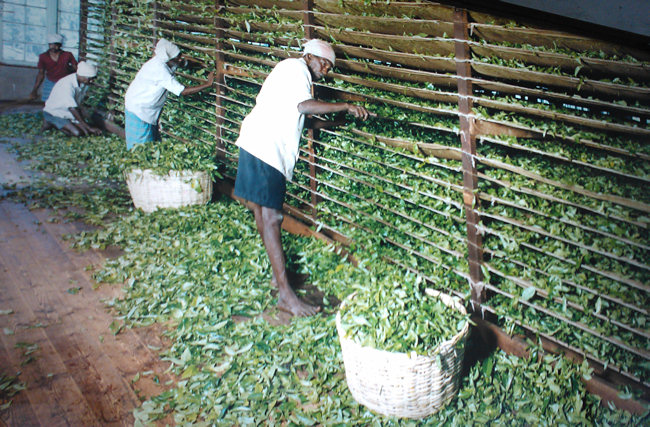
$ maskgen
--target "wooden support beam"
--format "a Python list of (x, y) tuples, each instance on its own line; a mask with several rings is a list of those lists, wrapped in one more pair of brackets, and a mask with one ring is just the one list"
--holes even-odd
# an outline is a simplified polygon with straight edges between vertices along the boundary
[(158, 27), (159, 16), (158, 13), (158, 1), (154, 1), (152, 6), (153, 12), (152, 25), (152, 30), (153, 40), (156, 41), (158, 37), (157, 33)]
[(213, 25), (216, 31), (214, 36), (215, 46), (215, 77), (216, 85), (215, 104), (216, 120), (215, 124), (216, 144), (216, 157), (225, 161), (225, 145), (222, 139), (222, 128), (224, 123), (225, 111), (223, 107), (222, 95), (224, 94), (225, 80), (225, 59), (223, 51), (223, 43), (225, 22), (221, 17), (220, 11), (223, 6), (223, 0), (215, 0), (214, 20)]
[[(309, 161), (310, 187), (312, 210), (312, 215), (315, 220), (317, 213), (316, 205), (319, 201), (319, 198), (317, 194), (317, 183), (316, 179), (317, 169), (313, 140), (318, 137), (318, 131), (312, 129), (308, 129), (307, 134)], [(314, 38), (314, 29), (313, 0), (302, 0), (303, 14), (303, 21), (305, 34), (305, 38), (309, 40)], [(312, 96), (314, 96), (314, 89), (312, 85)]]
[(476, 134), (472, 112), (472, 94), (470, 56), (467, 9), (455, 9), (454, 16), (454, 24), (455, 52), (458, 92), (460, 131), (461, 141), (464, 195), (463, 199), (466, 215), (469, 273), (470, 279), (472, 308), (479, 311), (485, 295), (482, 283), (483, 278), (481, 268), (483, 256), (481, 236), (477, 228), (480, 218), (475, 208), (478, 203), (476, 195), (478, 188), (478, 179), (474, 157), (476, 153)]
[(78, 56), (79, 60), (86, 60), (87, 42), (88, 15), (88, 0), (80, 0), (80, 15), (79, 42), (79, 49)]
[[(110, 58), (109, 62), (112, 66), (109, 67), (108, 89), (108, 94), (113, 93), (117, 78), (116, 67), (112, 65), (117, 63), (117, 59), (115, 49), (116, 28), (117, 16), (118, 16), (116, 5), (112, 3), (110, 11), (111, 18), (110, 27), (110, 37), (107, 42), (110, 47), (109, 58)], [(108, 120), (113, 120), (117, 111), (110, 97), (107, 103), (107, 109), (109, 113)]]

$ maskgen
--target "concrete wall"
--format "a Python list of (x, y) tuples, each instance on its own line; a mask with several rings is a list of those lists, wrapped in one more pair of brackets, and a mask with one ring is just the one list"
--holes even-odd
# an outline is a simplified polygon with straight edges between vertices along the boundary
[(9, 66), (5, 65), (0, 65), (0, 101), (22, 99), (28, 97), (33, 87), (38, 71), (36, 67)]

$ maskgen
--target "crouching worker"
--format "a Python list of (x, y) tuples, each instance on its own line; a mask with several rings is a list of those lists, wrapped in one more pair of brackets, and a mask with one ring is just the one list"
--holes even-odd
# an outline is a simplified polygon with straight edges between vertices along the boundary
[(92, 134), (97, 135), (101, 134), (101, 130), (91, 126), (85, 122), (79, 109), (88, 85), (97, 76), (97, 69), (93, 64), (83, 61), (77, 65), (77, 72), (69, 75), (59, 80), (54, 86), (46, 102), (43, 110), (44, 120), (45, 121), (44, 130), (55, 127), (70, 136), (86, 136)]
[[(312, 99), (312, 81), (322, 79), (335, 65), (335, 53), (329, 44), (321, 40), (312, 40), (304, 44), (303, 57), (286, 59), (277, 64), (265, 80), (257, 97), (255, 107), (243, 121), (237, 143), (239, 147), (239, 159), (234, 194), (250, 202), (258, 230), (270, 260), (273, 275), (272, 284), (278, 288), (278, 308), (295, 316), (306, 316), (315, 314), (320, 308), (309, 304), (299, 298), (292, 289), (287, 276), (285, 256), (281, 240), (282, 212), (287, 180), (291, 180), (299, 152), (299, 144), (306, 114), (346, 113), (365, 120), (370, 114), (364, 107), (346, 103), (333, 103)], [(312, 127), (321, 128), (340, 123), (315, 120)]]
[(180, 50), (177, 46), (165, 39), (160, 39), (156, 46), (154, 56), (142, 66), (129, 86), (125, 95), (125, 129), (127, 149), (133, 149), (137, 144), (160, 140), (158, 124), (159, 117), (166, 100), (169, 91), (177, 96), (191, 95), (212, 86), (214, 79), (214, 72), (209, 73), (206, 83), (197, 86), (185, 87), (174, 77), (174, 71), (183, 61), (180, 56)]

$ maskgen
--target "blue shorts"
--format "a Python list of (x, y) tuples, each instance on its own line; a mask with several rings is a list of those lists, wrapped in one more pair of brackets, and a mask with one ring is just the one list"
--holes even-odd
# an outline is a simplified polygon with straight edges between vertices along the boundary
[(52, 90), (55, 84), (56, 83), (52, 81), (47, 78), (44, 78), (42, 86), (42, 96), (41, 98), (43, 102), (47, 101)]
[(59, 130), (71, 123), (72, 123), (71, 120), (55, 116), (47, 112), (43, 111), (44, 120), (49, 123), (55, 126)]
[(286, 179), (284, 175), (276, 169), (240, 148), (239, 153), (239, 159), (234, 191), (234, 195), (262, 206), (282, 211), (286, 190)]
[(132, 149), (138, 144), (139, 144), (151, 141), (159, 141), (160, 137), (157, 124), (151, 124), (144, 121), (131, 112), (125, 110), (125, 132), (127, 149)]

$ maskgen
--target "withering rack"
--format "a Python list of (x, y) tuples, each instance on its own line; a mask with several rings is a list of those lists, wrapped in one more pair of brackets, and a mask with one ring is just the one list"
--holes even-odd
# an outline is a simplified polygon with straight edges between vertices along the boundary
[[(262, 80), (278, 60), (299, 55), (302, 41), (316, 36), (333, 42), (339, 59), (331, 80), (314, 86), (318, 97), (362, 102), (380, 115), (378, 120), (331, 131), (307, 132), (285, 210), (345, 245), (375, 235), (385, 259), (424, 276), (434, 285), (459, 296), (470, 293), (474, 309), (482, 316), (494, 316), (503, 328), (541, 337), (546, 349), (589, 360), (597, 373), (618, 385), (634, 385), (648, 399), (649, 332), (648, 327), (650, 194), (645, 189), (649, 181), (650, 53), (645, 49), (544, 27), (530, 20), (518, 22), (497, 15), (425, 1), (374, 2), (326, 0), (300, 1), (220, 0), (197, 2), (158, 1), (146, 4), (127, 0), (85, 1), (86, 54), (104, 63), (111, 71), (106, 77), (106, 107), (120, 122), (124, 90), (141, 64), (152, 55), (152, 46), (159, 37), (169, 38), (209, 67), (215, 67), (218, 77), (212, 94), (179, 102), (178, 108), (167, 108), (162, 121), (166, 137), (214, 143), (227, 177), (234, 178), (237, 156), (235, 141), (242, 118), (250, 110)], [(192, 82), (203, 79), (195, 71), (181, 75)]]

